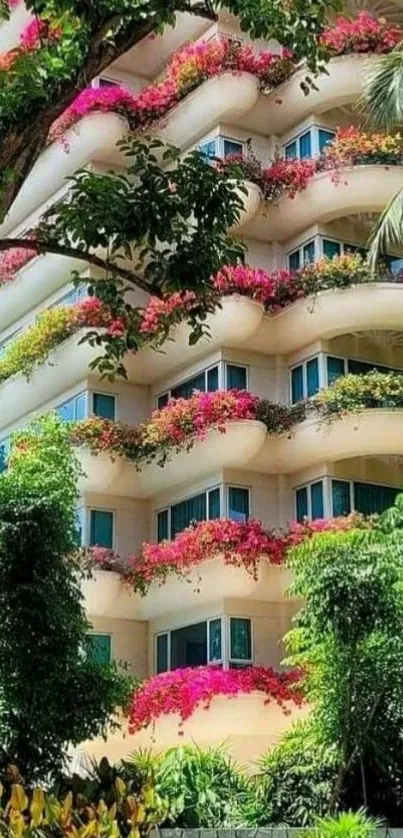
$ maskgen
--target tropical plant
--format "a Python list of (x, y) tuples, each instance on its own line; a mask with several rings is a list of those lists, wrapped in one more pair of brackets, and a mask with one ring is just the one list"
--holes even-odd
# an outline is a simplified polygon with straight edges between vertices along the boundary
[(321, 741), (318, 731), (310, 720), (294, 724), (292, 728), (284, 734), (279, 743), (259, 759), (257, 772), (253, 779), (254, 794), (247, 812), (247, 819), (250, 826), (267, 826), (271, 824), (286, 824), (291, 827), (306, 826), (313, 823), (317, 817), (326, 813), (337, 766), (337, 747)]
[(313, 829), (309, 830), (306, 834), (306, 838), (375, 838), (377, 831), (381, 825), (378, 820), (368, 817), (364, 809), (355, 812), (351, 811), (342, 812), (333, 817), (329, 816), (320, 818)]
[(78, 465), (72, 453), (67, 428), (54, 416), (50, 416), (14, 435), (9, 470), (0, 476), (0, 767), (3, 773), (9, 763), (17, 764), (27, 784), (58, 774), (64, 766), (68, 746), (103, 733), (108, 729), (115, 710), (125, 704), (132, 685), (124, 673), (119, 674), (115, 664), (103, 665), (93, 663), (85, 654), (89, 626), (83, 610), (80, 586), (81, 573), (76, 559), (76, 514)]

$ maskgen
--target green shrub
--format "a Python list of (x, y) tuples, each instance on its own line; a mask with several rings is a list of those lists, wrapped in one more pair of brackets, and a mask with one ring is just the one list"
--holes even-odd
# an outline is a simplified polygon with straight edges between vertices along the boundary
[(261, 757), (258, 772), (254, 779), (254, 798), (252, 806), (248, 810), (248, 825), (262, 826), (285, 823), (290, 826), (304, 826), (313, 823), (314, 819), (326, 813), (329, 801), (337, 760), (336, 750), (324, 745), (319, 741), (311, 722), (303, 722), (295, 725), (286, 733), (276, 747)]
[(371, 838), (376, 835), (376, 830), (379, 826), (379, 823), (373, 819), (366, 816), (364, 810), (360, 810), (356, 812), (349, 811), (341, 813), (335, 817), (330, 816), (319, 819), (314, 828), (305, 834), (305, 838)]

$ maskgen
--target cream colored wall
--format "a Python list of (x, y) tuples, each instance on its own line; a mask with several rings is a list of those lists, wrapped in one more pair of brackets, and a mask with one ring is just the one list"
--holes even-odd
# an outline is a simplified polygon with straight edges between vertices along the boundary
[(129, 425), (134, 425), (146, 421), (153, 406), (151, 402), (150, 389), (146, 386), (133, 384), (116, 378), (112, 383), (105, 380), (100, 381), (98, 377), (94, 376), (89, 376), (88, 381), (88, 388), (100, 392), (110, 393), (117, 395), (117, 419)]
[(114, 548), (117, 553), (124, 557), (131, 555), (139, 550), (143, 541), (150, 540), (149, 523), (149, 501), (135, 500), (124, 497), (91, 493), (86, 493), (82, 499), (82, 504), (89, 508), (106, 510), (114, 512), (114, 525), (115, 539)]
[(224, 601), (225, 615), (252, 618), (253, 657), (255, 665), (279, 667), (285, 655), (283, 640), (284, 635), (290, 628), (293, 615), (298, 611), (298, 602), (286, 599), (281, 602), (268, 603), (237, 599)]
[(113, 659), (117, 661), (125, 662), (129, 665), (128, 669), (131, 674), (141, 678), (147, 677), (148, 671), (148, 662), (147, 658), (148, 638), (148, 623), (146, 622), (96, 617), (91, 617), (91, 625), (94, 632), (111, 634), (112, 654)]

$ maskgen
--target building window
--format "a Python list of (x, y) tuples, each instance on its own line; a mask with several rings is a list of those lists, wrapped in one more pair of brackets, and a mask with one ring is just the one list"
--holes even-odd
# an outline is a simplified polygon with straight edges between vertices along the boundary
[(78, 421), (85, 418), (87, 415), (87, 400), (86, 393), (82, 392), (59, 405), (55, 409), (59, 416), (64, 421)]
[(189, 625), (157, 635), (156, 640), (156, 671), (159, 673), (181, 668), (202, 666), (208, 664), (221, 664), (223, 660), (222, 641), (222, 619), (217, 617), (212, 619)]
[(116, 396), (111, 394), (95, 392), (92, 395), (92, 411), (95, 416), (114, 421), (116, 418)]
[(8, 459), (10, 452), (10, 438), (5, 438), (0, 441), (0, 474), (7, 470), (7, 465)]
[(48, 306), (48, 310), (58, 307), (63, 306), (68, 306), (73, 305), (87, 297), (88, 293), (86, 285), (80, 284), (62, 295), (55, 301)]
[(247, 666), (252, 664), (252, 639), (251, 620), (248, 618), (230, 617), (230, 652), (229, 659), (230, 667), (243, 666)]
[(109, 549), (113, 549), (114, 537), (114, 515), (111, 511), (95, 509), (90, 509), (90, 533), (89, 546), (97, 546)]
[(297, 271), (305, 265), (313, 263), (316, 257), (315, 239), (313, 239), (303, 244), (288, 254), (288, 267), (290, 271)]
[(306, 519), (314, 520), (325, 517), (324, 506), (324, 500), (323, 479), (299, 488), (295, 490), (295, 509), (296, 519), (300, 524)]
[(220, 135), (210, 140), (203, 142), (199, 145), (199, 150), (207, 159), (216, 158), (220, 158), (224, 159), (230, 156), (244, 154), (244, 143), (238, 140)]
[(112, 655), (112, 648), (111, 635), (107, 634), (89, 633), (87, 636), (87, 654), (90, 661), (97, 664), (105, 664), (110, 663)]
[[(158, 511), (156, 525), (158, 542), (173, 538), (185, 529), (193, 522), (219, 519), (223, 514), (232, 520), (247, 521), (250, 515), (250, 488), (235, 486), (226, 486), (224, 494), (218, 486)], [(222, 503), (221, 497), (225, 497), (225, 504)]]
[(182, 382), (157, 396), (157, 401), (158, 409), (164, 408), (168, 403), (170, 398), (190, 398), (195, 392), (214, 392), (220, 389), (248, 389), (248, 369), (245, 365), (234, 364), (225, 362), (221, 362), (211, 367), (204, 369), (192, 377)]
[(392, 506), (401, 489), (396, 487), (349, 480), (344, 480), (329, 478), (324, 478), (317, 481), (298, 488), (295, 492), (296, 520), (301, 523), (305, 519), (313, 520), (325, 517), (339, 517), (346, 516), (355, 511), (365, 515), (379, 514)]
[(319, 391), (320, 387), (319, 356), (316, 356), (292, 368), (290, 377), (291, 381), (291, 403), (294, 404), (302, 400), (310, 397), (314, 395)]
[(330, 130), (320, 128), (315, 125), (309, 129), (304, 131), (289, 142), (284, 147), (284, 154), (286, 159), (309, 159), (317, 157), (323, 152), (327, 145), (332, 142), (335, 136), (335, 132)]

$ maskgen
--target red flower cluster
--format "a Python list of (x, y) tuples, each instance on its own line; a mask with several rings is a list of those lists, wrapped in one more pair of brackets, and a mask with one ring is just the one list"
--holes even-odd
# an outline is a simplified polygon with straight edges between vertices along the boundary
[(25, 27), (20, 36), (20, 44), (16, 47), (4, 53), (0, 54), (0, 70), (7, 71), (12, 67), (17, 59), (28, 53), (36, 50), (43, 44), (49, 44), (59, 41), (62, 33), (60, 27), (49, 22), (38, 18), (33, 18)]
[(403, 38), (403, 32), (401, 28), (390, 24), (386, 19), (378, 19), (374, 17), (367, 11), (362, 11), (354, 19), (342, 16), (337, 19), (335, 25), (326, 28), (321, 38), (321, 44), (333, 55), (343, 55), (351, 53), (387, 53), (394, 49)]
[(198, 708), (209, 709), (214, 698), (220, 695), (231, 698), (256, 692), (262, 693), (266, 704), (274, 701), (287, 712), (287, 703), (291, 702), (298, 706), (302, 703), (302, 695), (298, 689), (299, 673), (277, 673), (272, 668), (256, 667), (234, 670), (224, 670), (218, 667), (204, 667), (180, 669), (154, 676), (146, 680), (134, 691), (129, 712), (129, 732), (133, 734), (150, 725), (163, 715), (174, 714), (179, 715), (181, 724), (188, 719)]
[(0, 253), (0, 288), (14, 279), (15, 273), (23, 267), (32, 259), (36, 256), (36, 251), (25, 248), (15, 248), (13, 249), (5, 250)]

